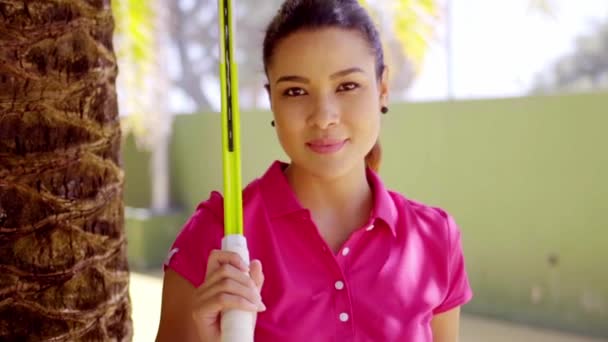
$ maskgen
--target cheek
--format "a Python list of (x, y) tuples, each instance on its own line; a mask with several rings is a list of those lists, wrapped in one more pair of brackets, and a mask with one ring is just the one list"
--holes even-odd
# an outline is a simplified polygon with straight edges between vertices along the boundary
[(343, 107), (345, 113), (349, 113), (348, 117), (351, 125), (355, 126), (360, 131), (364, 131), (374, 135), (378, 134), (380, 126), (380, 104), (377, 99), (369, 94), (362, 94), (359, 96), (353, 96), (343, 101), (344, 105)]
[(295, 134), (294, 136), (293, 131), (287, 130), (284, 124), (280, 124), (282, 125), (276, 126), (280, 128), (277, 129), (277, 135), (279, 139), (283, 145), (289, 145), (293, 144), (296, 139)]
[(356, 123), (353, 122), (353, 127), (356, 127), (357, 144), (362, 151), (366, 153), (372, 148), (379, 138), (380, 132), (380, 114), (375, 111), (373, 106), (370, 106), (365, 109), (359, 109)]
[(361, 128), (365, 132), (366, 140), (367, 147), (371, 148), (375, 144), (379, 137), (380, 131), (380, 121), (379, 114), (372, 113), (366, 122)]
[(299, 144), (299, 141), (302, 134), (302, 124), (298, 118), (298, 113), (294, 112), (291, 105), (288, 112), (279, 106), (275, 109), (276, 132), (278, 139), (285, 150), (290, 150), (292, 146)]
[(286, 135), (294, 134), (296, 135), (305, 129), (306, 123), (307, 113), (309, 109), (304, 101), (287, 101), (276, 101), (273, 108), (275, 119), (277, 123), (277, 128), (279, 135)]

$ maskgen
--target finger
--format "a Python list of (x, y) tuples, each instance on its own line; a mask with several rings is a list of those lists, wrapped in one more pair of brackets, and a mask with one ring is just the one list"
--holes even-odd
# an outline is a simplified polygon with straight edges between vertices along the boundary
[(223, 293), (221, 294), (201, 302), (199, 308), (193, 312), (199, 315), (204, 315), (218, 313), (225, 310), (234, 309), (255, 312), (261, 312), (265, 310), (265, 308), (252, 303), (243, 297), (227, 293)]
[(200, 290), (195, 293), (195, 298), (202, 300), (206, 300), (211, 297), (216, 296), (221, 293), (227, 293), (244, 297), (248, 300), (257, 305), (262, 302), (259, 291), (249, 276), (235, 269), (237, 273), (241, 273), (237, 276), (248, 278), (243, 282), (230, 277), (224, 277), (210, 283)]
[(239, 269), (243, 272), (248, 272), (249, 268), (247, 264), (237, 253), (229, 251), (217, 250), (212, 250), (208, 259), (207, 268), (207, 274), (210, 274), (214, 272), (224, 264), (229, 264)]
[(260, 261), (258, 260), (254, 260), (251, 262), (250, 269), (250, 276), (258, 290), (261, 291), (264, 281), (264, 277), (262, 269), (262, 265)]
[(207, 288), (213, 286), (217, 283), (222, 281), (226, 279), (231, 279), (247, 287), (255, 288), (256, 286), (254, 282), (251, 278), (248, 273), (243, 272), (239, 269), (230, 264), (224, 264), (219, 267), (213, 274), (209, 274), (199, 292), (205, 292)]
[(195, 302), (195, 306), (202, 306), (207, 302), (213, 302), (213, 299), (220, 299), (224, 296), (227, 295), (239, 297), (247, 301), (258, 309), (264, 309), (259, 293), (255, 287), (251, 286), (246, 286), (230, 278), (226, 278), (207, 288), (207, 290), (196, 297)]

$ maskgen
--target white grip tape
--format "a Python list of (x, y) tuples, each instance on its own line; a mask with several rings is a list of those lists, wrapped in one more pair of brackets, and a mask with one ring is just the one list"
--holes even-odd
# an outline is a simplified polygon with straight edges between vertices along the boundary
[[(235, 310), (227, 310), (222, 313), (221, 322), (221, 342), (254, 342), (255, 317), (255, 313), (247, 311)], [(240, 235), (226, 235), (222, 241), (222, 250), (238, 253), (245, 263), (249, 266), (249, 252), (247, 246), (247, 242), (244, 236)]]

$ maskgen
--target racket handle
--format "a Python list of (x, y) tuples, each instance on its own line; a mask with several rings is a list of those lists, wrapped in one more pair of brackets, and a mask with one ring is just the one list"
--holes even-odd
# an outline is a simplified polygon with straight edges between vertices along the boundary
[[(221, 342), (254, 342), (255, 317), (256, 313), (252, 312), (239, 310), (227, 310), (222, 313), (221, 320)], [(249, 266), (249, 252), (247, 246), (247, 242), (245, 237), (241, 235), (226, 235), (222, 241), (222, 249), (227, 251), (236, 252)]]

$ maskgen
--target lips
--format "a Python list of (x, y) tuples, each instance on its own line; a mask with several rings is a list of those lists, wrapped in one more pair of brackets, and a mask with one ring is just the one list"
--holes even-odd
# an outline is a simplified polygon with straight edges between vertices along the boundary
[(324, 154), (334, 153), (340, 151), (345, 144), (347, 140), (341, 139), (318, 139), (307, 142), (306, 144), (311, 150), (317, 153)]

